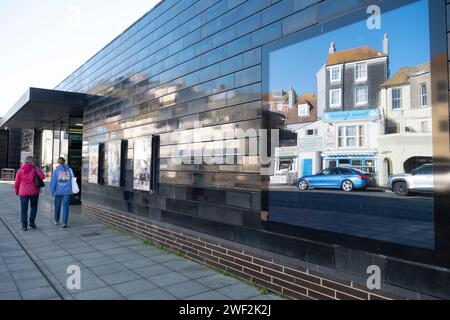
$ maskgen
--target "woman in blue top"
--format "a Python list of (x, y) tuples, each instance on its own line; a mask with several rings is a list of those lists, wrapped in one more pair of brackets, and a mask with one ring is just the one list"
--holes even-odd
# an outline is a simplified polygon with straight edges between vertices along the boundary
[(62, 228), (68, 228), (69, 212), (72, 194), (72, 182), (73, 172), (71, 168), (66, 165), (66, 160), (63, 158), (58, 158), (58, 165), (54, 171), (52, 177), (50, 188), (51, 195), (54, 197), (55, 208), (54, 219), (54, 224), (59, 225), (61, 209), (63, 206), (63, 223)]

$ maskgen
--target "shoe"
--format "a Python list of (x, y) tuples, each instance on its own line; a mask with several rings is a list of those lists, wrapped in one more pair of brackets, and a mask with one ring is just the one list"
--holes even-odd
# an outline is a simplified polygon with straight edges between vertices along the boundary
[(58, 226), (59, 224), (59, 222), (58, 222), (54, 220), (54, 222), (53, 220), (54, 225)]
[(64, 228), (68, 228), (68, 225), (64, 224), (63, 223), (62, 228), (66, 229)]
[(27, 227), (22, 227), (22, 231), (26, 232), (28, 230)]
[(36, 224), (32, 223), (34, 224), (30, 224), (29, 227), (33, 229), (36, 229), (37, 228)]

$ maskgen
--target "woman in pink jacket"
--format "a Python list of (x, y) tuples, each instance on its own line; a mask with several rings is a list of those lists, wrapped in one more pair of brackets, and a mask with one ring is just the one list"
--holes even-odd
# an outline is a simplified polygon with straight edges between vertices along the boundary
[[(41, 170), (34, 165), (33, 157), (27, 157), (24, 163), (16, 175), (15, 188), (16, 195), (20, 197), (21, 207), (21, 214), (22, 230), (27, 232), (28, 225), (34, 230), (36, 227), (35, 220), (36, 220), (40, 190), (40, 189), (36, 184), (36, 177), (38, 177), (42, 180), (44, 180), (45, 176)], [(31, 208), (30, 216), (28, 224), (28, 212), (29, 204)]]

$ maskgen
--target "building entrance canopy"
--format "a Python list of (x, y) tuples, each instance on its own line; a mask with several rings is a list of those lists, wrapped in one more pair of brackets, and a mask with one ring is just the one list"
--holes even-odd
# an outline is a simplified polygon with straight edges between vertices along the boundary
[(44, 89), (34, 88), (30, 88), (19, 100), (0, 122), (0, 128), (21, 129), (40, 129), (54, 122), (67, 117), (83, 117), (84, 107), (87, 95), (84, 94)]

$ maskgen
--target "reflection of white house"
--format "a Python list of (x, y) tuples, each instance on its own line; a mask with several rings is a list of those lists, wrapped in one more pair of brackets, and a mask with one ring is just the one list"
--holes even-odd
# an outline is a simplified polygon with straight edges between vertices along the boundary
[(317, 121), (309, 123), (293, 128), (297, 134), (298, 144), (298, 160), (297, 164), (299, 176), (305, 176), (318, 173), (322, 170), (322, 153), (324, 149), (327, 132), (330, 127), (319, 120)]
[[(317, 119), (317, 97), (312, 93), (304, 93), (298, 96), (295, 90), (291, 87), (288, 91), (276, 90), (270, 94), (270, 111), (276, 113), (282, 114), (285, 120), (286, 129), (291, 132), (296, 132), (298, 128), (301, 128), (315, 123)], [(296, 141), (290, 137), (287, 141), (282, 141), (280, 148), (276, 148), (275, 153), (275, 172), (271, 179), (271, 184), (287, 184), (292, 182), (298, 175), (299, 170), (302, 170), (303, 163), (298, 159), (299, 153)]]
[(351, 111), (345, 112), (327, 113), (320, 119), (314, 122), (290, 127), (297, 133), (298, 143), (298, 151), (297, 166), (299, 175), (304, 176), (315, 174), (327, 167), (345, 166), (349, 166), (369, 172), (376, 172), (376, 159), (378, 154), (377, 143), (377, 139), (383, 131), (383, 127), (378, 109), (371, 109), (369, 110)]
[(377, 140), (379, 136), (383, 131), (383, 127), (378, 109), (371, 109), (367, 110), (329, 113), (324, 115), (323, 122), (328, 125), (326, 133), (324, 148), (322, 155), (324, 167), (328, 167), (347, 166), (373, 173), (377, 172), (377, 165), (378, 147)]
[(389, 175), (401, 173), (410, 172), (422, 164), (430, 162), (433, 155), (432, 134), (431, 82), (430, 63), (415, 67), (403, 68), (381, 86), (380, 97), (380, 109), (384, 118), (386, 130), (385, 135), (379, 137), (378, 142), (379, 146), (380, 160), (383, 164), (380, 170), (380, 184), (384, 185)]

